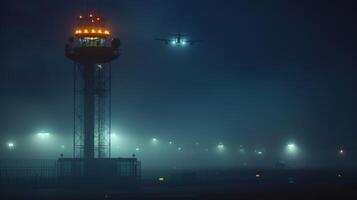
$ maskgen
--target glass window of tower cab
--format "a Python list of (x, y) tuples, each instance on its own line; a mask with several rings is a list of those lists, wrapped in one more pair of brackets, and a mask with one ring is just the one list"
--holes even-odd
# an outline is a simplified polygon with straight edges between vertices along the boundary
[(107, 41), (110, 35), (110, 31), (106, 28), (105, 23), (105, 19), (101, 16), (90, 13), (89, 14), (83, 15), (79, 15), (77, 19), (77, 23), (74, 34), (76, 38), (76, 41), (77, 45), (87, 47), (101, 47), (106, 45), (106, 41)]

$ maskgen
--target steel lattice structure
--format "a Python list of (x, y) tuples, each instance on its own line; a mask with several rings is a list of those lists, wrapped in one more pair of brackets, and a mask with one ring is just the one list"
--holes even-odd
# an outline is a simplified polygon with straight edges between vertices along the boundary
[(111, 143), (110, 139), (111, 127), (111, 64), (95, 64), (91, 66), (74, 63), (74, 114), (73, 157), (78, 158), (84, 157), (84, 153), (85, 117), (85, 99), (86, 92), (84, 75), (85, 71), (85, 67), (94, 67), (94, 82), (93, 95), (94, 101), (93, 118), (94, 122), (93, 126), (94, 132), (94, 157), (99, 158), (105, 158), (110, 157), (111, 152), (110, 149)]
[(120, 40), (117, 38), (112, 39), (109, 29), (106, 28), (104, 18), (97, 15), (90, 14), (85, 16), (80, 15), (77, 19), (78, 23), (74, 32), (74, 37), (69, 38), (68, 43), (65, 48), (65, 52), (67, 57), (74, 61), (74, 126), (73, 149), (73, 158), (82, 158), (86, 160), (86, 171), (93, 173), (93, 167), (91, 161), (97, 158), (110, 158), (111, 144), (110, 138), (111, 126), (111, 62), (119, 57)]

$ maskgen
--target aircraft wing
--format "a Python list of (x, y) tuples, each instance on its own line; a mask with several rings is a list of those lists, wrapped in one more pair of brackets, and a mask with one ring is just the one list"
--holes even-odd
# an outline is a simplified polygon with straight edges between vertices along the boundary
[(186, 42), (191, 45), (192, 45), (196, 43), (204, 42), (204, 40), (187, 40)]
[(155, 40), (165, 42), (170, 42), (171, 40), (159, 38), (155, 38)]

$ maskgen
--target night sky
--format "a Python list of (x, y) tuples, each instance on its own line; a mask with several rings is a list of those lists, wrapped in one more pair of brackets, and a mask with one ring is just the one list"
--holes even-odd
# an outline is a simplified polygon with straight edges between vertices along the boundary
[[(341, 1), (330, 3), (323, 1), (273, 1), (169, 0), (103, 0), (90, 2), (90, 7), (107, 17), (114, 35), (118, 35), (122, 42), (122, 56), (113, 62), (112, 117), (113, 130), (140, 141), (146, 141), (153, 137), (169, 140), (181, 141), (184, 146), (197, 141), (209, 147), (221, 142), (231, 149), (236, 149), (242, 144), (251, 148), (264, 148), (268, 152), (277, 152), (286, 142), (294, 141), (303, 149), (305, 161), (326, 167), (335, 160), (337, 149), (341, 147), (351, 154), (356, 151), (357, 111), (355, 89), (357, 84), (356, 55), (356, 5)], [(73, 126), (73, 83), (72, 79), (73, 63), (64, 56), (64, 45), (72, 32), (75, 18), (85, 10), (84, 1), (42, 0), (13, 0), (0, 2), (0, 41), (1, 45), (0, 74), (0, 140), (3, 147), (0, 155), (6, 155), (6, 140), (19, 141), (43, 130), (71, 139)], [(157, 37), (166, 37), (168, 33), (179, 32), (187, 33), (190, 39), (203, 39), (203, 43), (185, 48), (173, 48), (153, 39)], [(357, 164), (351, 157), (346, 164)]]

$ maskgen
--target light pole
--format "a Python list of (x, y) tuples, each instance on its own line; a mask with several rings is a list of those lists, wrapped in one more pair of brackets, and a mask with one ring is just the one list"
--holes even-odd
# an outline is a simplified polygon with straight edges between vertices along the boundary
[(12, 142), (8, 142), (7, 144), (7, 148), (11, 151), (14, 150), (15, 146), (16, 145)]

